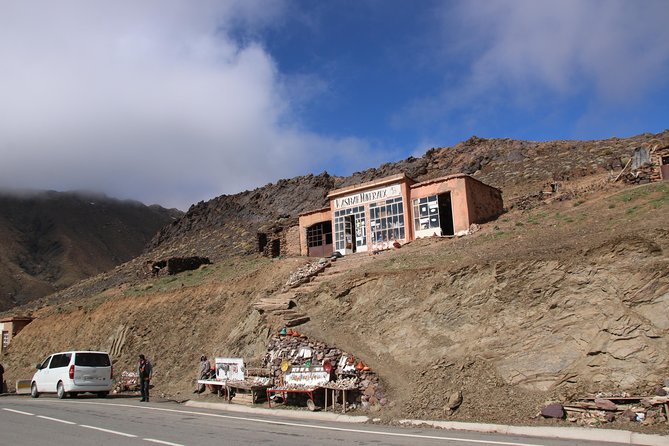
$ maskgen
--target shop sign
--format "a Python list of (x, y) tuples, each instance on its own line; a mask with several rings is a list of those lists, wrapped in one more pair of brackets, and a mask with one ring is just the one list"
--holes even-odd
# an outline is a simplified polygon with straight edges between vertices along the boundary
[(339, 198), (334, 199), (334, 210), (339, 209), (387, 199), (401, 196), (401, 188), (399, 183), (383, 188), (365, 191)]
[(319, 387), (327, 384), (330, 380), (330, 374), (321, 367), (310, 368), (306, 367), (295, 367), (291, 368), (290, 372), (285, 375), (284, 380), (285, 384), (288, 385), (298, 387)]
[(244, 362), (242, 358), (219, 358), (215, 358), (216, 370), (216, 379), (224, 381), (230, 380), (243, 381), (244, 379)]

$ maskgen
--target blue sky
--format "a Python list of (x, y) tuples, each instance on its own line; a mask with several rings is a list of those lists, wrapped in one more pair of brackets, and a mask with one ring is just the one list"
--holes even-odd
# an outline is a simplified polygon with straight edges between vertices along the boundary
[(338, 0), (329, 2), (277, 0), (155, 0), (110, 2), (75, 0), (56, 2), (29, 0), (0, 3), (0, 188), (90, 189), (116, 196), (185, 209), (194, 202), (261, 186), (286, 177), (326, 171), (342, 175), (422, 153), (432, 147), (450, 146), (473, 135), (533, 140), (605, 138), (665, 130), (669, 111), (669, 2), (661, 0), (459, 1)]

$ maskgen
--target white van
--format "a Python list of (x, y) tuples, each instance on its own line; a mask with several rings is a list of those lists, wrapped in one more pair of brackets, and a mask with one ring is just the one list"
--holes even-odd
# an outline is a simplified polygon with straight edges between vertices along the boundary
[(52, 354), (41, 363), (36, 366), (37, 372), (33, 375), (31, 385), (31, 397), (36, 398), (42, 393), (56, 393), (59, 398), (64, 398), (68, 395), (75, 396), (79, 393), (90, 392), (95, 393), (100, 397), (106, 397), (112, 389), (112, 379), (113, 371), (111, 357), (107, 352), (83, 351), (71, 351)]

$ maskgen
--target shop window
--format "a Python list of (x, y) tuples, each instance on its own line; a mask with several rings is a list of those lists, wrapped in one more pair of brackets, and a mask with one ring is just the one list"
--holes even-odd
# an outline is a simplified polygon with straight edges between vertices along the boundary
[(316, 247), (329, 244), (332, 244), (332, 224), (329, 220), (325, 222), (318, 223), (307, 228), (307, 243), (308, 247)]
[(442, 194), (425, 197), (413, 200), (414, 227), (416, 231), (432, 231), (432, 234), (443, 235), (454, 235), (452, 207), (451, 209), (451, 197), (450, 192)]
[(384, 202), (371, 204), (370, 207), (370, 228), (372, 236), (372, 242), (376, 245), (392, 242), (395, 240), (404, 240), (406, 236), (404, 217), (404, 212), (402, 198), (398, 197)]
[(334, 231), (335, 249), (339, 251), (346, 250), (350, 250), (354, 252), (367, 245), (365, 210), (365, 206), (356, 207), (335, 211), (334, 223), (335, 221)]
[(424, 197), (413, 201), (414, 215), (414, 226), (416, 230), (423, 230), (436, 229), (440, 228), (439, 207), (438, 199), (436, 195), (432, 196)]

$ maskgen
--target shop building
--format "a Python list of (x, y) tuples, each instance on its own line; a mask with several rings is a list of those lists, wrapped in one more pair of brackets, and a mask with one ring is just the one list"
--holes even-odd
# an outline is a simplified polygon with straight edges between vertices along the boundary
[(328, 195), (330, 207), (304, 213), (299, 216), (300, 242), (301, 255), (316, 256), (327, 256), (336, 251), (342, 254), (388, 249), (396, 242), (402, 243), (426, 236), (452, 236), (466, 234), (472, 223), (481, 223), (494, 219), (503, 212), (503, 204), (501, 191), (464, 174), (451, 175), (418, 183), (405, 174), (398, 174), (373, 181), (333, 190)]
[(5, 353), (13, 337), (15, 336), (33, 320), (31, 317), (25, 317), (15, 316), (13, 317), (8, 317), (0, 320), (0, 331), (2, 338), (0, 345), (0, 354)]

